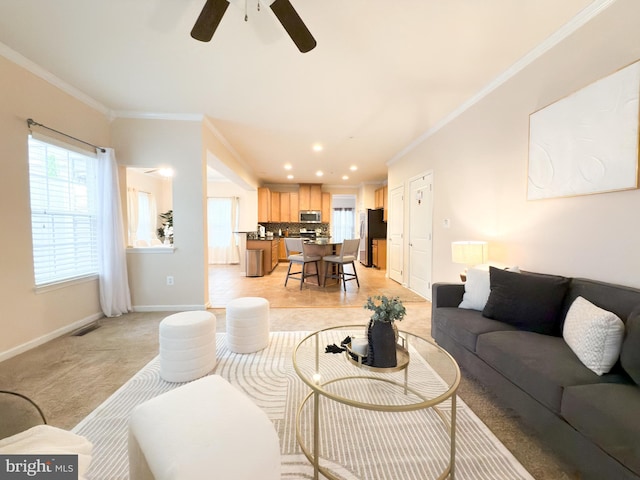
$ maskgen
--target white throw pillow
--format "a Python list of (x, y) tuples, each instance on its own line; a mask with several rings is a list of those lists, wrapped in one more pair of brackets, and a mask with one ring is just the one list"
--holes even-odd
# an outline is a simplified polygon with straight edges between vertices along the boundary
[(598, 307), (582, 297), (577, 297), (572, 304), (566, 316), (563, 331), (563, 338), (576, 355), (585, 366), (599, 375), (609, 372), (619, 357), (624, 335), (624, 323), (618, 316)]
[[(466, 273), (466, 281), (464, 285), (465, 290), (462, 301), (458, 307), (461, 308), (482, 311), (486, 305), (490, 292), (490, 283), (489, 264), (481, 264), (469, 269)], [(510, 267), (500, 266), (496, 268), (503, 268), (509, 271), (519, 272), (518, 266)], [(495, 266), (493, 263), (491, 266)]]
[(488, 267), (479, 266), (469, 269), (466, 273), (466, 281), (464, 285), (464, 293), (462, 302), (459, 304), (459, 308), (478, 310), (483, 310), (490, 293), (490, 280)]

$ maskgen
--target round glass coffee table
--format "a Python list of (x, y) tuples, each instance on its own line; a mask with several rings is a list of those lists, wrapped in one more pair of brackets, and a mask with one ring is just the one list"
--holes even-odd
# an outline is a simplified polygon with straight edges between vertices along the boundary
[[(365, 325), (350, 325), (319, 330), (303, 338), (294, 349), (293, 365), (298, 377), (312, 389), (302, 401), (296, 414), (296, 437), (302, 451), (314, 467), (314, 480), (321, 474), (330, 479), (344, 478), (338, 471), (341, 465), (348, 469), (359, 471), (362, 479), (375, 476), (363, 470), (373, 463), (392, 464), (395, 458), (406, 454), (406, 458), (435, 465), (437, 472), (435, 479), (454, 478), (455, 466), (456, 393), (460, 380), (460, 370), (454, 359), (444, 350), (431, 341), (405, 331), (399, 331), (398, 350), (402, 357), (397, 368), (380, 369), (363, 365), (358, 357), (350, 355), (348, 350), (342, 353), (325, 353), (326, 347), (334, 344), (339, 346), (349, 339), (366, 338)], [(363, 466), (352, 466), (349, 459), (357, 459)], [(383, 459), (380, 452), (398, 452)], [(433, 453), (433, 458), (422, 458), (423, 452)], [(378, 450), (373, 445), (380, 443)], [(409, 454), (413, 448), (417, 453)]]

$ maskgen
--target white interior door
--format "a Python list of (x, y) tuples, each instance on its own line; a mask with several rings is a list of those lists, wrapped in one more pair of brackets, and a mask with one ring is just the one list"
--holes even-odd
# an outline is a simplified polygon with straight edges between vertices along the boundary
[(414, 179), (410, 183), (410, 192), (408, 200), (410, 205), (409, 234), (409, 288), (427, 299), (431, 300), (432, 243), (432, 209), (433, 203), (432, 199), (433, 177), (431, 172)]
[(403, 264), (404, 260), (403, 255), (404, 202), (404, 186), (400, 186), (391, 190), (389, 197), (389, 215), (388, 230), (389, 248), (388, 252), (389, 258), (389, 278), (402, 284), (404, 280), (403, 275)]

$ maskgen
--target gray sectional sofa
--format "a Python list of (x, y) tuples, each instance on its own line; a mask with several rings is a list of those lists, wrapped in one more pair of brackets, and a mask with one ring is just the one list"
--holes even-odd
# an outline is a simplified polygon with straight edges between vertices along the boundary
[[(512, 408), (557, 452), (580, 471), (585, 479), (640, 479), (640, 333), (640, 290), (581, 278), (570, 278), (525, 272), (517, 273), (491, 268), (489, 298), (482, 309), (459, 308), (466, 290), (463, 284), (437, 283), (432, 286), (432, 335), (437, 343), (453, 355), (464, 372), (470, 373), (491, 390), (503, 403)], [(619, 357), (609, 372), (599, 375), (585, 365), (563, 338), (564, 322), (573, 303), (579, 296), (600, 308), (615, 313), (625, 324)]]

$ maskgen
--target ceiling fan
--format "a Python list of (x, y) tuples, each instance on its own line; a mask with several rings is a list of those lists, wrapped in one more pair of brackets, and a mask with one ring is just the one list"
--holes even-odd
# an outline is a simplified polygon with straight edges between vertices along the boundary
[[(305, 53), (313, 49), (316, 45), (316, 41), (292, 5), (289, 0), (276, 0), (271, 3), (270, 7), (273, 12), (288, 34), (301, 52)], [(195, 39), (204, 42), (210, 41), (224, 14), (229, 5), (228, 0), (207, 0), (191, 32), (191, 36)]]

